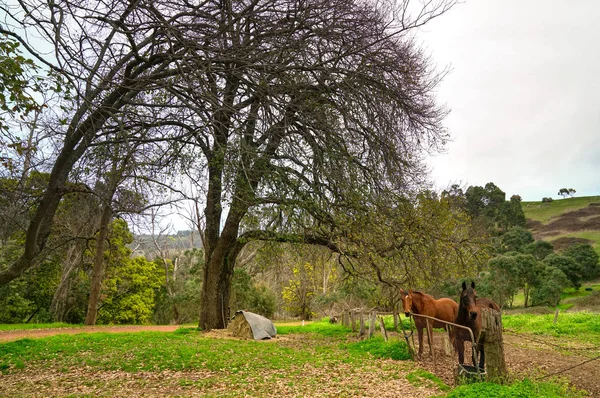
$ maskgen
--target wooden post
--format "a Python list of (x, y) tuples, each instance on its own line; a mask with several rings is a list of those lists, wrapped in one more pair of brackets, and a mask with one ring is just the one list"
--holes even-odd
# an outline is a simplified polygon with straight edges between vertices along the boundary
[(399, 316), (397, 311), (396, 308), (394, 308), (393, 313), (394, 331), (397, 332), (399, 331), (398, 326), (398, 320)]
[(361, 310), (360, 315), (360, 323), (359, 336), (364, 336), (365, 334), (365, 325), (364, 314)]
[(502, 329), (503, 331), (501, 316), (500, 312), (490, 309), (484, 308), (481, 310), (482, 322), (482, 332), (484, 340), (485, 366), (487, 373), (487, 380), (498, 383), (503, 383), (507, 381), (508, 377), (507, 365), (505, 361), (503, 340)]
[(559, 307), (556, 307), (553, 323), (553, 325), (556, 325), (558, 320), (558, 317), (560, 309)]
[(351, 311), (350, 314), (350, 320), (351, 324), (352, 332), (356, 332), (356, 326), (355, 311)]
[(367, 337), (371, 338), (373, 336), (375, 329), (376, 317), (376, 313), (374, 310), (371, 314), (369, 322), (369, 336)]
[(385, 341), (387, 342), (388, 341), (388, 337), (387, 332), (385, 328), (385, 326), (383, 316), (381, 316), (379, 317), (380, 323), (380, 329)]

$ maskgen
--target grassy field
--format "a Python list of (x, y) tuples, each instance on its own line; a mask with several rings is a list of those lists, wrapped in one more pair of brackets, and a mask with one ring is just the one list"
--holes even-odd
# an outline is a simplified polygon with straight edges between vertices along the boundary
[(587, 207), (591, 203), (600, 203), (600, 196), (590, 196), (586, 197), (579, 197), (555, 200), (549, 203), (535, 202), (522, 202), (522, 208), (526, 217), (527, 218), (544, 223), (548, 222), (552, 218), (559, 216), (565, 213)]
[[(581, 309), (586, 310), (587, 309), (587, 300), (584, 299), (590, 296), (594, 292), (600, 292), (600, 281), (593, 281), (589, 282), (584, 282), (579, 290), (572, 288), (566, 288), (561, 295), (561, 301), (559, 307), (562, 310), (572, 309), (577, 310)], [(524, 304), (524, 295), (521, 289), (515, 296), (513, 302), (513, 306), (511, 309), (507, 309), (509, 312), (522, 309)], [(548, 312), (553, 312), (554, 308), (548, 308)], [(537, 311), (545, 312), (541, 309), (536, 307)], [(594, 308), (594, 311), (600, 311), (600, 308)]]
[(46, 324), (26, 323), (19, 324), (0, 324), (0, 331), (19, 330), (44, 329), (67, 328), (71, 328), (80, 326), (82, 325), (76, 325), (65, 323), (50, 323)]
[[(304, 325), (277, 325), (279, 338), (262, 342), (216, 338), (191, 328), (183, 328), (171, 333), (147, 332), (137, 333), (60, 335), (38, 339), (26, 339), (0, 344), (1, 396), (203, 396), (209, 397), (236, 396), (325, 396), (332, 397), (381, 396), (381, 392), (407, 396), (468, 397), (494, 396), (511, 397), (577, 397), (581, 395), (559, 383), (535, 383), (523, 379), (505, 387), (487, 383), (450, 388), (434, 375), (420, 368), (410, 358), (405, 344), (396, 338), (384, 343), (382, 338), (360, 340), (347, 328), (321, 321)], [(525, 329), (526, 322), (513, 318), (507, 322), (516, 328)]]
[(588, 352), (592, 355), (598, 355), (600, 352), (600, 315), (596, 313), (579, 312), (575, 313), (560, 312), (555, 325), (554, 322), (554, 314), (528, 314), (524, 313), (503, 315), (502, 320), (504, 328), (519, 333), (526, 333), (534, 335), (542, 335), (560, 338), (564, 338), (565, 346), (569, 343), (587, 344), (596, 348), (596, 352)]

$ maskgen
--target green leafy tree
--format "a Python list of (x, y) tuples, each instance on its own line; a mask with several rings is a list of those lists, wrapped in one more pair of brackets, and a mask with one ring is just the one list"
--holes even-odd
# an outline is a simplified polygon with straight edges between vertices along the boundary
[(263, 284), (257, 286), (253, 282), (251, 277), (246, 270), (240, 268), (235, 270), (232, 283), (232, 294), (230, 304), (231, 311), (244, 310), (260, 314), (268, 318), (273, 317), (276, 309), (276, 296), (268, 287)]
[(567, 248), (562, 254), (571, 258), (581, 266), (581, 278), (584, 280), (591, 280), (598, 276), (600, 272), (599, 261), (599, 256), (591, 245), (583, 243), (573, 245)]
[(151, 322), (156, 302), (156, 293), (164, 284), (164, 272), (160, 263), (148, 261), (142, 257), (131, 258), (124, 258), (118, 263), (113, 263), (108, 271), (110, 275), (103, 285), (103, 296), (102, 305), (98, 314), (99, 323), (114, 324), (142, 324)]
[(553, 253), (549, 255), (542, 261), (548, 265), (560, 269), (567, 277), (571, 284), (575, 289), (579, 289), (581, 286), (581, 281), (583, 277), (584, 269), (583, 265), (574, 260), (572, 257), (562, 254)]
[[(187, 250), (173, 261), (169, 260), (165, 263), (168, 268), (169, 280), (157, 293), (155, 310), (153, 316), (154, 323), (163, 324), (168, 324), (174, 322), (178, 324), (196, 322), (201, 305), (200, 296), (202, 282), (202, 277), (204, 262), (204, 253), (202, 249), (195, 248)], [(157, 264), (165, 265), (164, 259), (156, 259)]]
[[(11, 38), (4, 33), (0, 33), (0, 132), (5, 132), (8, 130), (7, 119), (14, 119), (21, 115), (25, 116), (31, 112), (39, 110), (40, 106), (34, 98), (34, 93), (39, 90), (38, 84), (40, 80), (35, 74), (39, 68), (31, 59), (25, 58), (20, 50), (20, 42)], [(6, 164), (11, 160), (7, 158), (0, 158)], [(11, 144), (4, 141), (0, 141), (4, 144)]]
[(563, 289), (569, 286), (570, 284), (569, 280), (563, 271), (556, 267), (547, 265), (543, 269), (539, 276), (538, 282), (532, 291), (532, 305), (545, 305), (557, 306), (560, 302)]
[(543, 240), (537, 240), (531, 243), (530, 243), (523, 248), (524, 253), (533, 255), (536, 259), (540, 261), (544, 259), (550, 254), (554, 252), (554, 246), (550, 242)]
[(489, 269), (489, 273), (485, 275), (482, 280), (484, 289), (490, 293), (492, 298), (501, 306), (508, 305), (512, 307), (512, 303), (515, 295), (518, 291), (520, 286), (519, 273), (519, 267), (517, 263), (517, 259), (513, 256), (502, 255), (490, 259), (488, 263)]
[(534, 240), (532, 233), (528, 230), (524, 228), (516, 226), (518, 227), (513, 227), (503, 234), (501, 238), (501, 245), (500, 252), (508, 252), (513, 251), (520, 252), (524, 251), (527, 246), (535, 241)]
[(522, 209), (521, 202), (521, 197), (518, 195), (512, 195), (509, 201), (504, 202), (500, 210), (499, 219), (499, 223), (501, 227), (505, 230), (515, 226), (525, 227), (526, 223), (526, 218)]
[(282, 296), (287, 305), (287, 311), (294, 315), (299, 317), (304, 320), (310, 320), (314, 315), (312, 307), (318, 287), (315, 284), (315, 274), (313, 265), (307, 263), (294, 266), (292, 270), (293, 274), (293, 278), (289, 280), (289, 283), (283, 289)]
[(527, 307), (530, 302), (530, 293), (533, 287), (537, 285), (538, 283), (539, 274), (543, 271), (544, 266), (531, 254), (523, 254), (519, 253), (512, 256), (515, 262), (515, 267), (518, 277), (518, 287), (523, 289), (524, 297), (524, 306)]
[(566, 188), (562, 188), (558, 191), (558, 195), (563, 196), (563, 198), (566, 198), (569, 194), (569, 190)]

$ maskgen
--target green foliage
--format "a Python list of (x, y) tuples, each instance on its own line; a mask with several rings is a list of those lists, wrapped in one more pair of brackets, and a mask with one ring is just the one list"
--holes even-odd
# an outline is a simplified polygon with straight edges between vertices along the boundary
[(233, 312), (242, 309), (262, 315), (268, 318), (272, 318), (276, 308), (276, 299), (275, 295), (267, 286), (263, 285), (256, 286), (252, 281), (251, 276), (243, 269), (235, 268), (232, 280), (232, 292), (230, 298), (230, 307)]
[(19, 323), (27, 321), (40, 322), (48, 322), (52, 320), (49, 310), (51, 302), (57, 286), (60, 280), (60, 266), (57, 262), (53, 261), (53, 257), (48, 257), (46, 261), (42, 262), (39, 266), (30, 269), (21, 277), (13, 281), (9, 285), (0, 286), (0, 323)]
[(377, 358), (388, 358), (396, 360), (404, 360), (413, 359), (405, 342), (397, 340), (395, 341), (390, 340), (386, 342), (382, 337), (377, 336), (369, 339), (362, 340), (358, 342), (345, 345), (350, 353), (368, 353)]
[(525, 227), (526, 223), (526, 218), (522, 209), (521, 202), (521, 197), (518, 195), (513, 195), (509, 201), (504, 202), (500, 210), (499, 219), (498, 221), (500, 226), (505, 230), (512, 227), (516, 226)]
[(156, 262), (148, 262), (144, 257), (137, 257), (133, 259), (125, 259), (111, 270), (111, 277), (106, 280), (103, 289), (105, 296), (98, 315), (99, 323), (120, 324), (131, 324), (148, 323), (151, 319), (155, 304), (155, 291), (164, 284), (164, 272)]
[(314, 266), (309, 263), (295, 265), (292, 270), (293, 277), (282, 290), (282, 297), (286, 303), (287, 311), (294, 315), (299, 317), (304, 320), (308, 320), (312, 318), (314, 314), (312, 310), (312, 306), (315, 296), (317, 286), (315, 278), (318, 278), (314, 270)]
[(502, 244), (501, 248), (501, 252), (508, 252), (513, 251), (522, 252), (528, 245), (533, 243), (534, 239), (532, 233), (528, 230), (522, 227), (516, 226), (511, 228), (506, 232), (502, 235), (501, 240)]
[[(169, 272), (172, 276), (168, 282), (168, 286), (162, 286), (156, 293), (156, 304), (153, 316), (153, 322), (159, 324), (168, 324), (172, 322), (179, 324), (197, 321), (200, 312), (201, 298), (202, 278), (204, 263), (204, 250), (195, 248), (190, 250), (186, 250), (179, 259), (177, 268), (175, 269), (172, 260), (167, 260)], [(158, 259), (155, 262), (164, 264), (162, 260)]]
[[(6, 130), (7, 126), (4, 122), (6, 116), (13, 118), (18, 114), (26, 115), (30, 112), (39, 109), (39, 106), (34, 98), (32, 91), (37, 91), (36, 84), (38, 79), (31, 76), (38, 68), (32, 60), (24, 57), (19, 48), (20, 44), (16, 41), (3, 34), (0, 34), (0, 130)], [(3, 162), (9, 159), (0, 158)]]
[(523, 248), (523, 252), (529, 254), (533, 255), (537, 260), (542, 260), (550, 254), (554, 252), (554, 246), (550, 242), (543, 240), (537, 240), (527, 245)]
[(532, 304), (535, 305), (547, 305), (556, 306), (560, 303), (562, 290), (571, 284), (562, 270), (556, 267), (548, 265), (539, 273), (538, 283), (534, 286), (531, 294)]
[(482, 383), (475, 383), (459, 386), (443, 397), (450, 398), (478, 398), (483, 397), (506, 398), (520, 398), (524, 397), (533, 398), (569, 398), (584, 397), (585, 395), (567, 386), (566, 384), (557, 382), (536, 382), (527, 379), (515, 382), (509, 385), (503, 385), (486, 382)]
[(573, 287), (577, 289), (581, 286), (581, 281), (583, 277), (584, 270), (584, 266), (573, 259), (573, 257), (561, 254), (554, 253), (549, 255), (544, 259), (544, 263), (550, 266), (557, 268), (563, 272), (567, 277)]
[(599, 255), (594, 250), (592, 246), (588, 244), (576, 244), (571, 246), (566, 250), (562, 254), (571, 258), (580, 266), (581, 274), (581, 278), (584, 280), (590, 280), (598, 276), (600, 270), (598, 262), (599, 260)]
[(476, 218), (482, 216), (493, 222), (497, 222), (501, 213), (501, 210), (505, 202), (505, 193), (493, 183), (489, 182), (484, 187), (476, 186), (470, 186), (467, 190), (465, 194), (467, 202), (467, 212), (472, 218)]
[(501, 306), (504, 306), (512, 303), (512, 299), (519, 289), (518, 265), (515, 256), (510, 256), (502, 255), (490, 259), (488, 263), (489, 272), (484, 274), (478, 287), (479, 294), (482, 296), (489, 296)]

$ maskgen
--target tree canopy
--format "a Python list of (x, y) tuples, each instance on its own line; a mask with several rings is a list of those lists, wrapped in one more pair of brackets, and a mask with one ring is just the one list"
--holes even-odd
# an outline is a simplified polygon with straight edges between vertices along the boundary
[[(127, 174), (140, 176), (156, 184), (153, 192), (193, 184), (178, 190), (198, 202), (198, 226), (203, 233), (205, 259), (200, 326), (204, 328), (223, 327), (235, 260), (246, 243), (255, 239), (321, 244), (347, 256), (363, 243), (349, 242), (350, 227), (375, 228), (372, 221), (361, 215), (404, 208), (403, 201), (416, 200), (425, 177), (422, 155), (441, 148), (449, 137), (441, 122), (447, 111), (436, 104), (433, 91), (444, 74), (434, 72), (423, 50), (414, 41), (411, 32), (454, 6), (454, 0), (416, 5), (409, 2), (381, 3), (345, 0), (335, 2), (279, 0), (206, 1), (200, 4), (162, 0), (112, 1), (61, 0), (47, 4), (26, 0), (5, 10), (18, 29), (2, 28), (1, 32), (25, 45), (38, 61), (62, 79), (70, 93), (45, 121), (47, 148), (56, 148), (45, 166), (49, 173), (47, 184), (27, 226), (23, 253), (0, 271), (0, 283), (6, 284), (31, 267), (45, 250), (53, 219), (69, 181), (91, 181), (96, 172), (90, 166), (124, 146), (138, 148), (129, 161), (138, 166), (125, 169)], [(413, 235), (391, 236), (405, 251), (406, 264), (415, 264), (436, 246), (461, 243), (441, 234), (423, 245), (419, 229), (404, 229)], [(45, 58), (20, 31), (33, 31), (53, 47), (54, 58)], [(486, 185), (491, 202), (504, 201), (504, 194)], [(423, 214), (422, 228), (437, 229)], [(364, 222), (348, 222), (352, 214)]]

